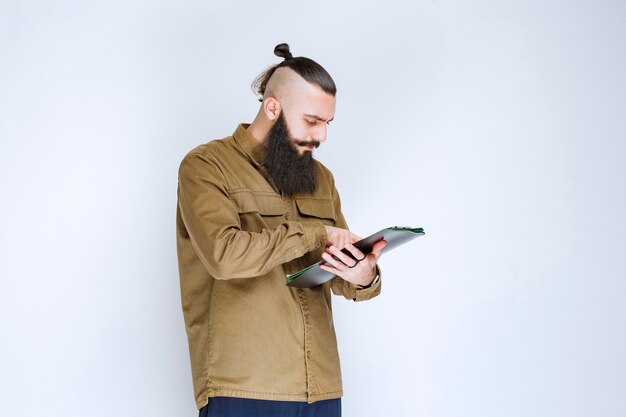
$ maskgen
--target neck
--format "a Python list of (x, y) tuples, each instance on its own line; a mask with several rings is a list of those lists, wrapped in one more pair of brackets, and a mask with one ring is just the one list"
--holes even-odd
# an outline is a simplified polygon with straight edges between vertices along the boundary
[(257, 115), (252, 123), (248, 126), (247, 130), (260, 144), (266, 138), (272, 126), (271, 121), (266, 118), (261, 109)]

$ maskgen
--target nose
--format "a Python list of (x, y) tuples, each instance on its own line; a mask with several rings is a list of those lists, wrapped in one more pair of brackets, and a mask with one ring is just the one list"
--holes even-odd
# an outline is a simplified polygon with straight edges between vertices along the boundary
[(321, 143), (325, 142), (325, 141), (327, 137), (327, 126), (325, 123), (321, 123), (319, 127), (313, 132), (312, 139)]

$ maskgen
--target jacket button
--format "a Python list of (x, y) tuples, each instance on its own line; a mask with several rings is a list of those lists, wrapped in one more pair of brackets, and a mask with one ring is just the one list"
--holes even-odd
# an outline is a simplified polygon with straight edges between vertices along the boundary
[(287, 220), (290, 218), (290, 214), (288, 213), (287, 214), (286, 212), (285, 217)]
[(315, 244), (315, 248), (319, 249), (321, 247), (321, 243), (318, 241), (316, 241)]
[(309, 351), (307, 351), (306, 354), (307, 359), (310, 359), (311, 357), (311, 352)]

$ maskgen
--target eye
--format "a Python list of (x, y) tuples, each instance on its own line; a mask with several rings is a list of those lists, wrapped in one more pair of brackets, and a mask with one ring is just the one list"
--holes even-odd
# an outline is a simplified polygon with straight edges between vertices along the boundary
[(307, 124), (310, 126), (314, 126), (316, 123), (316, 121), (306, 120)]

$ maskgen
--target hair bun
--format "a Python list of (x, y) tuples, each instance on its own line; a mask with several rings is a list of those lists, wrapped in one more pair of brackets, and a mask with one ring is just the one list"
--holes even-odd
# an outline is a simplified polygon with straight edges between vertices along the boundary
[(281, 43), (274, 48), (274, 54), (285, 59), (289, 59), (293, 57), (290, 51), (289, 45), (285, 43)]

